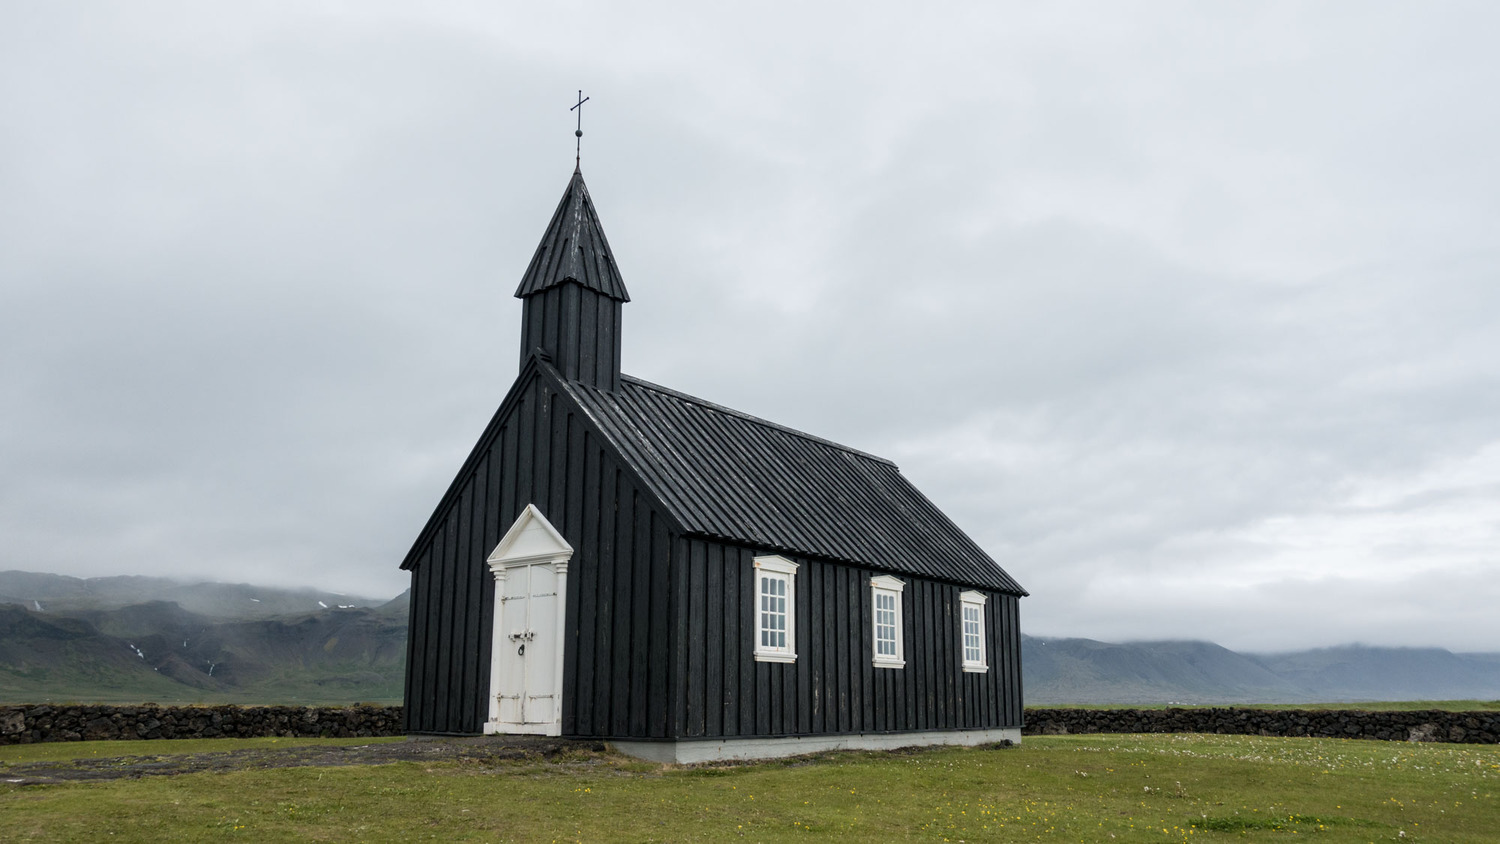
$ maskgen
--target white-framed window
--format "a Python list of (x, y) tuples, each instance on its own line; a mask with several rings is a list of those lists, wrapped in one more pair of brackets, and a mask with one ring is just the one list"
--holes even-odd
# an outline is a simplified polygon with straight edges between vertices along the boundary
[(754, 558), (755, 606), (755, 639), (754, 656), (757, 661), (780, 662), (792, 662), (796, 661), (795, 638), (796, 563), (776, 555)]
[(878, 668), (904, 668), (904, 636), (902, 620), (902, 599), (905, 583), (895, 577), (884, 575), (871, 578), (873, 640), (874, 644), (873, 665)]
[(986, 596), (976, 591), (960, 592), (962, 659), (962, 665), (965, 672), (987, 673), (985, 612)]

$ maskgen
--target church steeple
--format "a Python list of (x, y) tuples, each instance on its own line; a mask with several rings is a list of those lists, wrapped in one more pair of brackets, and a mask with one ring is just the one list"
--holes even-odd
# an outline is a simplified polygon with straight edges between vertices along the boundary
[(619, 388), (621, 307), (629, 298), (580, 171), (576, 169), (515, 295), (524, 301), (521, 349), (522, 363), (538, 348), (548, 353), (564, 377), (610, 391)]

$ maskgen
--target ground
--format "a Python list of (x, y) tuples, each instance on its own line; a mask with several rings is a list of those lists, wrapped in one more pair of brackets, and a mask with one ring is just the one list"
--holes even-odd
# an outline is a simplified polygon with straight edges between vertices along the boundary
[(0, 770), (5, 782), (16, 785), (32, 785), (176, 775), (190, 773), (302, 767), (333, 767), (381, 764), (405, 761), (428, 762), (464, 761), (485, 764), (528, 759), (549, 760), (565, 757), (580, 761), (607, 751), (602, 742), (527, 736), (488, 736), (484, 737), (398, 740), (339, 746), (321, 745), (296, 745), (285, 747), (253, 747), (202, 753), (53, 760), (4, 765)]

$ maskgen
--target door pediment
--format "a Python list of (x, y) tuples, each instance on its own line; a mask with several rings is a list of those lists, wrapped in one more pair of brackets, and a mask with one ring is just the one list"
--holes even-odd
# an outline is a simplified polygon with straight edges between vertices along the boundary
[(557, 561), (563, 564), (574, 554), (572, 547), (533, 504), (528, 505), (488, 557), (487, 562), (492, 570), (512, 565), (542, 561)]

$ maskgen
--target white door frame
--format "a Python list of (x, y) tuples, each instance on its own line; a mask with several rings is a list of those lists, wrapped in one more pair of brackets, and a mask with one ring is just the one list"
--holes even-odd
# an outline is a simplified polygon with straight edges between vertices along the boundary
[[(495, 580), (488, 715), (484, 730), (486, 734), (506, 733), (561, 734), (562, 694), (567, 568), (574, 550), (535, 506), (529, 504), (486, 560)], [(510, 569), (534, 565), (542, 565), (555, 573), (556, 587), (555, 622), (551, 632), (554, 638), (553, 700), (552, 718), (528, 723), (501, 723), (499, 700), (505, 659), (510, 658), (512, 643), (509, 639), (504, 597), (506, 583)]]

